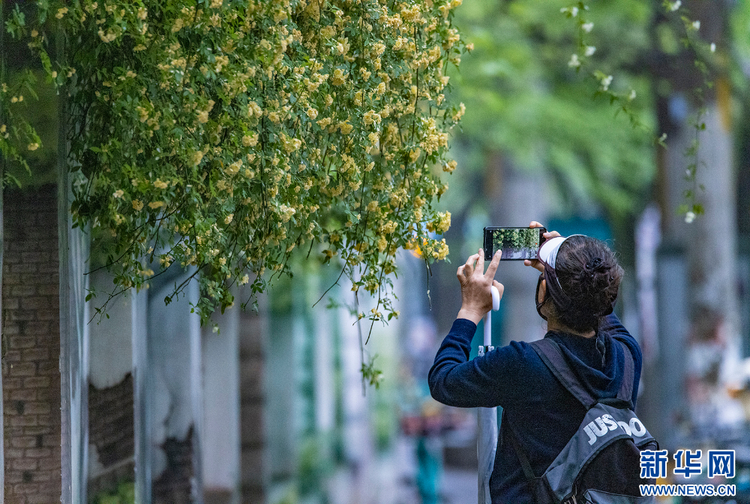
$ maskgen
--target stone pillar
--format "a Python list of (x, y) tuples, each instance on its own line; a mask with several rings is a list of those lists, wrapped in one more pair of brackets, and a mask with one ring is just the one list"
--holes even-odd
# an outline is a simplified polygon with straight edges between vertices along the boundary
[(202, 333), (203, 391), (203, 467), (204, 493), (206, 504), (239, 504), (240, 466), (240, 412), (239, 329), (240, 306), (234, 306), (226, 310), (223, 315), (217, 312), (213, 316), (213, 322), (218, 324), (219, 331), (214, 333), (212, 324), (203, 326)]
[[(109, 302), (107, 312), (109, 318), (94, 319), (90, 326), (88, 403), (89, 411), (88, 447), (89, 451), (88, 494), (90, 500), (101, 493), (114, 494), (122, 484), (135, 482), (134, 438), (134, 391), (132, 347), (134, 297), (130, 291)], [(91, 301), (96, 307), (106, 299), (106, 295), (112, 288), (111, 276), (102, 270), (92, 274), (91, 285), (99, 295)]]
[(164, 301), (165, 296), (171, 293), (175, 283), (180, 284), (188, 274), (175, 269), (155, 279), (142, 300), (138, 299), (134, 306), (134, 321), (137, 333), (133, 342), (134, 347), (136, 432), (136, 495), (142, 504), (203, 504), (201, 443), (202, 423), (202, 385), (200, 321), (197, 314), (192, 314), (190, 304), (198, 302), (198, 282), (191, 282), (179, 296), (167, 306)]
[(266, 490), (267, 486), (268, 465), (264, 455), (266, 434), (265, 415), (264, 415), (266, 400), (264, 391), (265, 349), (265, 336), (267, 332), (267, 321), (262, 308), (259, 315), (249, 308), (240, 314), (239, 335), (240, 361), (241, 441), (241, 478), (242, 502), (249, 502), (263, 504), (267, 502)]

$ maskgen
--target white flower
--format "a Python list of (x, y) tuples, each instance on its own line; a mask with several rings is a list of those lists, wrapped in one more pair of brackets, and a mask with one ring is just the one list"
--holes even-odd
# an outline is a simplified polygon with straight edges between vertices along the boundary
[(636, 91), (633, 89), (632, 88), (628, 98), (630, 102), (636, 98)]
[(685, 215), (685, 222), (689, 224), (693, 222), (696, 216), (694, 212), (690, 211), (688, 211)]
[(569, 13), (571, 17), (576, 17), (579, 11), (578, 7), (572, 6), (574, 7), (565, 7), (560, 9), (560, 12), (564, 14)]
[(568, 63), (568, 66), (574, 68), (580, 67), (581, 63), (579, 59), (577, 54), (573, 54), (570, 59)]
[(610, 76), (603, 77), (601, 80), (602, 90), (607, 91), (613, 79), (613, 75), (608, 75)]
[(585, 56), (592, 56), (596, 51), (596, 47), (592, 46), (586, 46), (585, 52)]
[(711, 43), (710, 46), (710, 50), (713, 54), (716, 50), (716, 45), (715, 43)]
[(582, 24), (581, 27), (584, 31), (584, 32), (589, 33), (591, 32), (594, 26), (594, 23), (592, 22), (589, 22)]
[(673, 12), (679, 9), (681, 5), (681, 0), (678, 0), (674, 2), (669, 4), (669, 10)]
[(700, 29), (700, 26), (701, 24), (699, 20), (697, 20), (693, 22), (691, 26), (692, 26), (693, 29), (698, 30)]

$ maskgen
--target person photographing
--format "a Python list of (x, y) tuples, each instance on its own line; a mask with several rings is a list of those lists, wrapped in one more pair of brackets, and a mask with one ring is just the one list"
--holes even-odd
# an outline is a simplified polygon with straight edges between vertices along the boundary
[[(450, 331), (440, 346), (428, 377), (431, 394), (438, 401), (450, 406), (465, 407), (503, 407), (503, 415), (490, 485), (492, 504), (563, 502), (554, 496), (554, 484), (537, 482), (538, 478), (561, 463), (559, 455), (568, 456), (568, 442), (585, 432), (580, 445), (591, 444), (593, 451), (600, 436), (617, 436), (618, 440), (596, 457), (605, 453), (619, 464), (607, 478), (608, 492), (638, 496), (637, 449), (620, 442), (625, 438), (644, 442), (653, 440), (637, 419), (628, 423), (624, 411), (633, 415), (641, 372), (642, 356), (638, 345), (613, 312), (623, 272), (613, 252), (602, 241), (583, 235), (561, 236), (556, 232), (546, 232), (537, 259), (523, 261), (540, 272), (534, 301), (540, 317), (546, 321), (545, 344), (514, 341), (469, 361), (471, 342), (479, 322), (492, 305), (490, 290), (494, 284), (502, 298), (505, 287), (494, 278), (501, 256), (500, 250), (494, 254), (486, 271), (483, 250), (471, 256), (457, 271), (462, 297), (462, 305)], [(591, 472), (571, 483), (578, 487), (583, 479), (596, 479)], [(605, 411), (587, 425), (581, 423), (600, 412)], [(543, 227), (534, 220), (530, 228)], [(580, 466), (593, 466), (587, 461)]]

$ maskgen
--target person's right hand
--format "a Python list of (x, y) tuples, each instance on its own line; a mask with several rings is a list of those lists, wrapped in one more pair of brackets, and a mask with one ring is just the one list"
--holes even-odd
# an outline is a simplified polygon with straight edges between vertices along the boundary
[(501, 299), (504, 291), (504, 286), (494, 279), (495, 274), (502, 254), (500, 250), (496, 252), (486, 272), (484, 272), (484, 251), (480, 248), (478, 253), (469, 257), (464, 265), (460, 266), (457, 271), (457, 276), (461, 287), (462, 305), (457, 317), (470, 320), (477, 324), (487, 312), (492, 309), (492, 302), (491, 287), (494, 285), (498, 290)]
[[(537, 259), (529, 260), (524, 260), (524, 266), (530, 266), (536, 269), (541, 272), (544, 272), (544, 267), (542, 263)], [(561, 236), (559, 232), (555, 231), (546, 231), (543, 235), (546, 241), (552, 238)], [(529, 228), (535, 228), (544, 227), (542, 224), (536, 221), (531, 221)]]

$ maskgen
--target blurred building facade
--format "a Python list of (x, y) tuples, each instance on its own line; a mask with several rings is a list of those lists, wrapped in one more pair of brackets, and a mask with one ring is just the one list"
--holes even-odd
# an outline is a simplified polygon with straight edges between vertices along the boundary
[[(71, 228), (64, 198), (54, 184), (5, 192), (2, 269), (3, 359), (3, 482), (5, 503), (81, 502), (314, 504), (321, 503), (395, 503), (398, 474), (392, 459), (397, 422), (394, 404), (396, 380), (364, 395), (361, 374), (360, 334), (346, 308), (311, 307), (338, 272), (314, 268), (283, 281), (260, 300), (258, 313), (233, 307), (215, 319), (219, 331), (200, 325), (189, 304), (198, 298), (197, 286), (190, 286), (179, 299), (165, 306), (164, 297), (187, 273), (180, 271), (159, 276), (148, 289), (118, 296), (108, 304), (105, 317), (97, 317), (94, 307), (101, 305), (113, 283), (104, 269), (87, 273), (88, 246), (84, 235)], [(378, 327), (364, 353), (378, 356), (378, 367), (396, 378), (397, 321), (384, 330)], [(90, 289), (100, 294), (86, 304), (83, 300)], [(237, 304), (247, 293), (239, 291)]]

